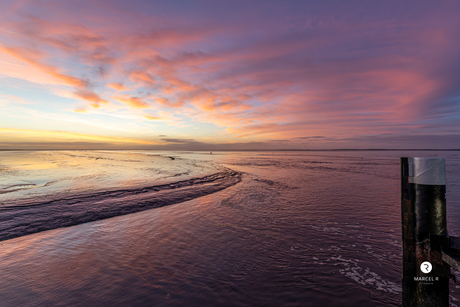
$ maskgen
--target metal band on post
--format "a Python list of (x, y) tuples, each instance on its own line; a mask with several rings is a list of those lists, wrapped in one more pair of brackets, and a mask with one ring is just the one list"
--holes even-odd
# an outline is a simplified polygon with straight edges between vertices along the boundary
[(443, 158), (401, 158), (401, 192), (402, 226), (403, 264), (403, 306), (449, 306), (449, 282), (450, 268), (442, 261), (442, 248), (441, 241), (444, 236), (447, 241), (445, 162)]

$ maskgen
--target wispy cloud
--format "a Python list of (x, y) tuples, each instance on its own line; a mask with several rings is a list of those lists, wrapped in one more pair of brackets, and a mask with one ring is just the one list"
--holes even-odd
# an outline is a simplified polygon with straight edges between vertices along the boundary
[(121, 95), (119, 96), (113, 96), (112, 99), (116, 100), (132, 108), (138, 109), (141, 108), (148, 108), (149, 106), (150, 105), (141, 98), (127, 95)]
[(88, 85), (88, 81), (65, 74), (61, 72), (59, 68), (54, 66), (45, 64), (40, 61), (42, 57), (39, 51), (35, 50), (27, 49), (19, 47), (0, 47), (0, 51), (2, 51), (27, 64), (37, 69), (42, 72), (47, 74), (59, 80), (64, 84), (72, 86), (79, 88), (83, 88)]
[(0, 96), (4, 99), (1, 100), (5, 100), (11, 103), (17, 104), (21, 104), (25, 105), (30, 104), (34, 104), (34, 102), (32, 102), (18, 96), (12, 95), (2, 95)]

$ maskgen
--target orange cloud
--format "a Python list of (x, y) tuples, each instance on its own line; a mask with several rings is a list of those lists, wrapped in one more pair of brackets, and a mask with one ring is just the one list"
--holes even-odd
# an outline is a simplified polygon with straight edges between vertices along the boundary
[(122, 84), (124, 83), (110, 83), (107, 85), (111, 88), (116, 90), (117, 91), (124, 91), (128, 89)]
[(141, 108), (148, 108), (149, 106), (149, 104), (144, 101), (140, 98), (127, 95), (124, 95), (120, 96), (115, 96), (111, 98), (114, 99), (130, 107), (138, 109)]
[(58, 79), (62, 81), (66, 84), (71, 86), (80, 87), (86, 87), (88, 84), (88, 82), (79, 78), (74, 77), (60, 72), (58, 68), (51, 65), (41, 63), (33, 57), (38, 57), (37, 52), (32, 50), (28, 50), (24, 48), (14, 47), (0, 47), (0, 50), (27, 64), (36, 68), (41, 71)]
[(151, 116), (148, 115), (143, 116), (149, 120), (160, 120), (163, 118)]

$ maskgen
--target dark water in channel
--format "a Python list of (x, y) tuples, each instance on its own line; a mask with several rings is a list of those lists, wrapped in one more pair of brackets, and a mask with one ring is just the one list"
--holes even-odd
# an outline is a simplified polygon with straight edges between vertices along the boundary
[[(49, 152), (45, 155), (7, 157), (0, 153), (0, 187), (4, 192), (0, 197), (0, 214), (26, 201), (68, 197), (86, 193), (130, 189), (189, 181), (229, 169), (241, 174), (241, 181), (222, 190), (183, 202), (65, 228), (60, 228), (0, 241), (0, 306), (399, 306), (401, 301), (401, 253), (399, 156), (438, 156), (446, 158), (447, 175), (448, 229), (451, 235), (460, 236), (460, 152), (363, 152), (274, 152), (217, 153), (179, 152), (174, 153), (142, 152)], [(460, 290), (451, 282), (451, 306), (459, 305)]]

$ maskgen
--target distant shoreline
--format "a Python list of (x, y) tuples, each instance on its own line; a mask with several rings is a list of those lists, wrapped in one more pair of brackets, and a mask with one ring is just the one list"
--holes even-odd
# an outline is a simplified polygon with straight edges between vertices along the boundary
[(207, 152), (211, 151), (216, 152), (278, 152), (295, 151), (300, 152), (323, 151), (460, 151), (460, 149), (214, 149), (210, 150), (174, 149), (131, 149), (126, 149), (0, 149), (0, 153), (2, 151), (169, 151), (188, 152), (192, 151), (197, 152)]

